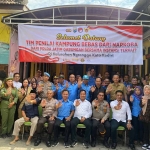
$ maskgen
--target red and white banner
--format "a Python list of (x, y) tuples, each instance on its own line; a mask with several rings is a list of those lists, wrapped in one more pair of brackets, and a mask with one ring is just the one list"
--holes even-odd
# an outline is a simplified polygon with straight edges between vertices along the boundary
[(49, 27), (37, 26), (23, 25), (19, 25), (18, 29), (19, 31), (19, 54), (20, 62), (32, 62), (55, 63), (80, 64), (101, 64), (136, 65), (143, 65), (143, 40), (142, 36), (143, 34), (142, 30), (142, 26), (95, 26), (97, 27), (91, 26), (69, 27)]

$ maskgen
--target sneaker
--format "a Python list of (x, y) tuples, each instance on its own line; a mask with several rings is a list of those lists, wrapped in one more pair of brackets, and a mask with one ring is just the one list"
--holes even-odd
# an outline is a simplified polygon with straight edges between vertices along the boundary
[(70, 146), (71, 145), (67, 142), (65, 143), (64, 144), (65, 148), (69, 148)]
[(59, 143), (60, 142), (54, 142), (52, 146), (52, 147), (56, 147)]
[(147, 149), (149, 145), (148, 144), (144, 144), (142, 147), (142, 149), (146, 150)]
[(87, 143), (83, 143), (83, 145), (85, 148), (89, 148), (89, 144)]
[(71, 147), (75, 147), (77, 145), (77, 141), (75, 141), (71, 143)]
[(146, 150), (150, 150), (150, 145), (149, 145)]

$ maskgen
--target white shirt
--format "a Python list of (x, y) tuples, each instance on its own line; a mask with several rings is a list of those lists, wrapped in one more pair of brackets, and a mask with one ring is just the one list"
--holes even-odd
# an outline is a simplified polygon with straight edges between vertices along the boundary
[(78, 99), (80, 103), (77, 107), (76, 104), (76, 102), (77, 100), (74, 101), (75, 110), (74, 117), (78, 117), (76, 118), (81, 119), (81, 117), (85, 117), (86, 119), (91, 117), (92, 115), (92, 110), (91, 103), (90, 102), (86, 100), (82, 101), (79, 99)]
[[(129, 120), (132, 120), (131, 111), (128, 103), (124, 101), (123, 100), (121, 104), (122, 106), (120, 110), (117, 110), (113, 107), (117, 106), (118, 102), (119, 101), (115, 100), (111, 102), (110, 105), (112, 109), (112, 119), (114, 119), (118, 121), (118, 122), (123, 121), (121, 122), (126, 122), (126, 119)], [(126, 114), (127, 114), (127, 118), (126, 118)]]
[(17, 88), (18, 89), (20, 89), (22, 85), (22, 83), (14, 81), (13, 82), (13, 86)]

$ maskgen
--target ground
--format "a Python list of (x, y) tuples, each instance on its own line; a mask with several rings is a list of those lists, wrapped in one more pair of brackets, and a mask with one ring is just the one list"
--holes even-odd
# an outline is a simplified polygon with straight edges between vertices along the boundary
[[(33, 140), (30, 146), (26, 146), (25, 144), (27, 137), (26, 135), (23, 140), (18, 141), (15, 145), (9, 145), (9, 142), (14, 138), (12, 137), (4, 139), (1, 139), (0, 137), (0, 150), (63, 150), (67, 149), (78, 150), (85, 150), (85, 149), (82, 145), (82, 140), (79, 136), (78, 138), (79, 142), (78, 141), (78, 145), (77, 145), (73, 148), (66, 148), (63, 146), (63, 142), (62, 138), (64, 137), (60, 137), (60, 141), (58, 146), (56, 147), (49, 147), (51, 148), (46, 147), (45, 143), (44, 142), (46, 139), (46, 137), (43, 137), (43, 141), (42, 142), (39, 146), (35, 147), (33, 143), (34, 139)], [(101, 139), (98, 139), (97, 146), (94, 148), (90, 147), (87, 149), (92, 150), (109, 150), (103, 146), (101, 141), (99, 140)], [(123, 147), (121, 139), (118, 139), (118, 145), (116, 149), (117, 150), (130, 150), (125, 144)], [(136, 150), (141, 150), (141, 146), (140, 145), (136, 145)], [(111, 148), (109, 149), (111, 150)]]

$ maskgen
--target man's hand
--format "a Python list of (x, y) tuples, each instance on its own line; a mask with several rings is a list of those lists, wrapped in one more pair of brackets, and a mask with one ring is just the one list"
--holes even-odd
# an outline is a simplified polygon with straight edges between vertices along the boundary
[(105, 121), (105, 119), (101, 119), (101, 123), (104, 123)]
[(58, 85), (59, 84), (55, 85), (56, 87), (57, 92), (59, 88), (59, 86)]
[(107, 91), (108, 92), (110, 93), (112, 90), (112, 86), (108, 86)]
[(22, 95), (26, 94), (25, 93), (25, 91), (22, 87), (21, 90)]
[(56, 107), (57, 109), (61, 107), (62, 106), (62, 102), (58, 102), (56, 105)]
[(84, 122), (85, 118), (86, 117), (81, 117), (81, 118), (80, 122)]
[(131, 123), (127, 123), (127, 129), (130, 130), (132, 129), (132, 127)]
[(14, 102), (11, 102), (8, 106), (8, 108), (12, 108), (14, 104)]
[(130, 102), (133, 102), (133, 96), (130, 96)]
[(31, 96), (29, 95), (27, 95), (25, 99), (29, 104), (31, 101)]
[(113, 107), (117, 110), (120, 110), (122, 108), (121, 101), (119, 101), (117, 105), (118, 106)]
[(76, 100), (75, 106), (79, 106), (80, 104), (79, 100)]
[(28, 117), (24, 117), (24, 119), (27, 123), (30, 119)]
[(78, 80), (78, 86), (82, 86), (81, 85), (83, 81), (82, 81), (80, 77)]
[(67, 117), (66, 120), (66, 121), (70, 121), (71, 119), (71, 117)]
[(47, 106), (46, 105), (46, 100), (44, 99), (43, 98), (40, 105), (43, 107)]
[(92, 86), (90, 90), (91, 90), (92, 94), (95, 90), (97, 88), (94, 86)]
[(48, 119), (51, 120), (55, 120), (55, 118), (56, 117), (52, 116)]
[(66, 83), (66, 88), (70, 87), (69, 86), (69, 83), (67, 81)]

